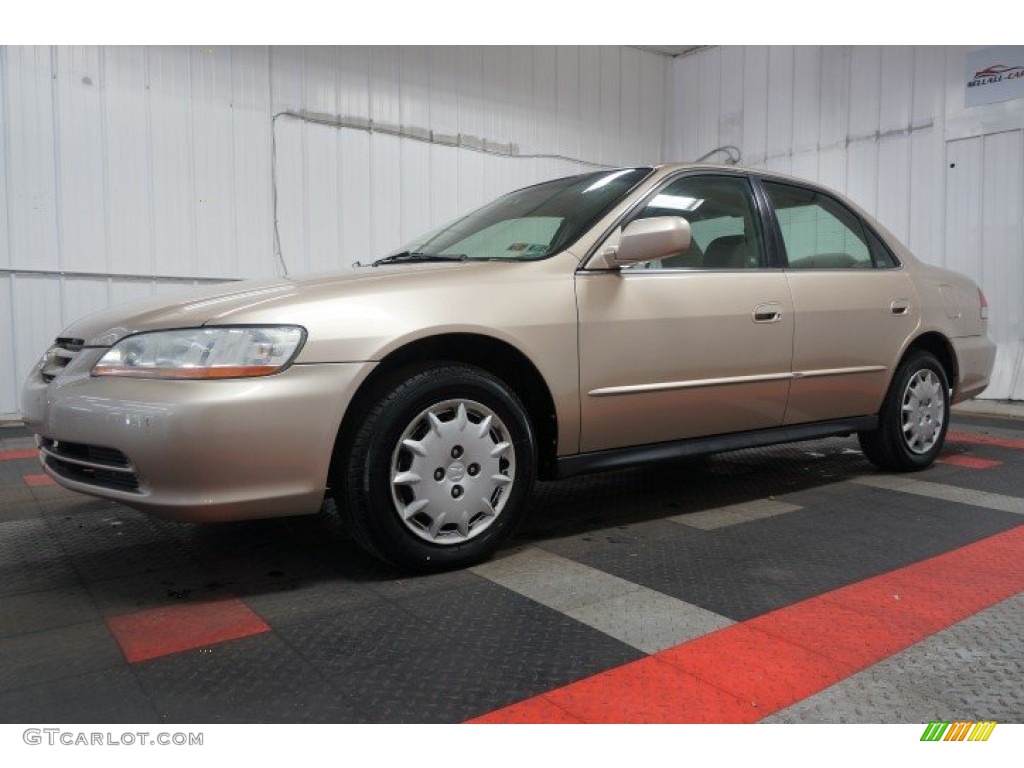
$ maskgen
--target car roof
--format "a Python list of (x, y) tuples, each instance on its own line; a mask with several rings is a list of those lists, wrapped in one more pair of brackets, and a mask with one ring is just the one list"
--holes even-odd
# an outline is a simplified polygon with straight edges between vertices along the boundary
[(714, 171), (724, 171), (744, 174), (767, 178), (809, 187), (819, 189), (844, 200), (848, 198), (841, 193), (822, 184), (806, 178), (767, 169), (750, 167), (736, 164), (725, 164), (675, 162), (654, 165), (655, 170), (661, 175), (683, 170)]

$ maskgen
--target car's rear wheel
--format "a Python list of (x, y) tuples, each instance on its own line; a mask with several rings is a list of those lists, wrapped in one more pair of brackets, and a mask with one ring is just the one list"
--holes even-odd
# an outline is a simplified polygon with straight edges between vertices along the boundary
[(949, 404), (949, 384), (944, 368), (934, 355), (924, 350), (914, 350), (908, 354), (896, 372), (879, 414), (879, 424), (876, 430), (859, 433), (860, 444), (866, 457), (879, 468), (894, 471), (915, 471), (928, 467), (941, 452), (948, 426)]
[(454, 363), (416, 367), (390, 379), (357, 427), (343, 461), (347, 464), (343, 486), (338, 492), (338, 503), (348, 514), (355, 539), (375, 555), (403, 569), (430, 571), (471, 565), (489, 557), (520, 521), (534, 476), (534, 440), (530, 422), (519, 399), (503, 382), (480, 368)]

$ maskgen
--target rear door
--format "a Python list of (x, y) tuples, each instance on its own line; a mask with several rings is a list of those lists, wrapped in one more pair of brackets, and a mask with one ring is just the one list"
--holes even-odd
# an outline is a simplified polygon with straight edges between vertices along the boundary
[(846, 205), (821, 191), (792, 184), (765, 180), (761, 182), (774, 213), (787, 260), (786, 272), (796, 315), (793, 351), (793, 378), (784, 423), (793, 424), (877, 413), (902, 347), (919, 322), (920, 305), (910, 279), (884, 244)]

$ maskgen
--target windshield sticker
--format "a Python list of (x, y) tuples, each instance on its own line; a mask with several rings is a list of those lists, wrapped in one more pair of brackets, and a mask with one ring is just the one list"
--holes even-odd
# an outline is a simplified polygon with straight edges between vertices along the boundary
[(526, 250), (528, 246), (526, 243), (518, 242), (509, 245), (507, 249), (508, 251), (519, 252)]

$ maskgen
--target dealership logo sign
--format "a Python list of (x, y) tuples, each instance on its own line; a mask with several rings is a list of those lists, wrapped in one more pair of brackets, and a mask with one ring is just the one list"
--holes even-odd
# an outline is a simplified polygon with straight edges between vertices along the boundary
[(1024, 46), (1002, 46), (967, 52), (965, 66), (965, 107), (972, 107), (1024, 98)]
[(968, 82), (968, 88), (993, 84), (1016, 78), (1024, 77), (1024, 66), (1007, 66), (998, 64), (986, 68), (975, 73), (974, 78)]

